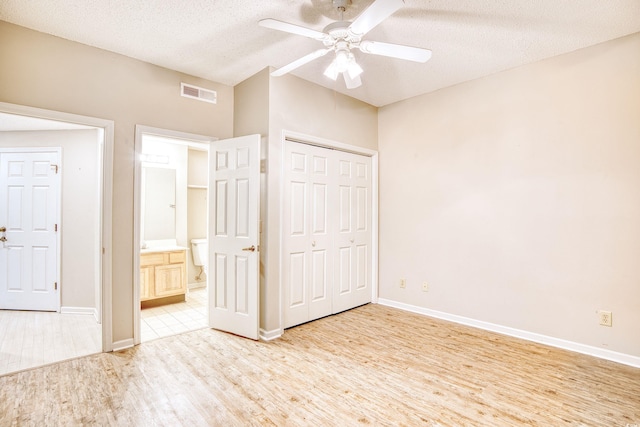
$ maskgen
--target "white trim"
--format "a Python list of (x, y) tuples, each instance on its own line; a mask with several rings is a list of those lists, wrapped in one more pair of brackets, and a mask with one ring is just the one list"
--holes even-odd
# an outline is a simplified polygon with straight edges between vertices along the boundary
[(95, 308), (91, 307), (78, 307), (66, 306), (62, 306), (60, 310), (61, 315), (62, 314), (72, 314), (91, 315), (95, 317), (97, 316), (97, 311)]
[(294, 142), (342, 151), (366, 156), (371, 158), (372, 181), (371, 220), (372, 255), (371, 278), (371, 302), (378, 303), (378, 260), (379, 237), (378, 233), (379, 223), (378, 190), (379, 168), (378, 151), (301, 133), (283, 129), (280, 143), (281, 147), (279, 198), (279, 224), (280, 232), (278, 237), (280, 250), (278, 263), (279, 293), (280, 308), (279, 319), (280, 325), (284, 325), (284, 293), (282, 289), (283, 265), (283, 238), (282, 234), (283, 226), (284, 181), (285, 155), (284, 145), (286, 141)]
[(372, 180), (372, 202), (371, 218), (372, 256), (372, 268), (371, 272), (372, 284), (372, 303), (377, 303), (379, 294), (378, 279), (379, 251), (379, 197), (379, 189), (378, 185), (379, 173), (379, 168), (378, 155), (377, 152), (371, 156)]
[[(134, 345), (138, 345), (141, 341), (140, 300), (140, 272), (141, 220), (142, 207), (141, 205), (142, 163), (141, 159), (142, 149), (142, 141), (143, 135), (150, 135), (161, 138), (166, 138), (171, 143), (178, 143), (187, 145), (188, 147), (208, 151), (210, 144), (218, 139), (217, 138), (208, 136), (164, 129), (142, 125), (135, 125), (134, 154), (135, 158), (134, 167), (134, 215), (133, 258), (133, 312), (134, 316), (133, 341)], [(204, 285), (206, 288), (206, 281)]]
[(364, 155), (370, 157), (377, 156), (379, 152), (362, 147), (327, 139), (305, 134), (298, 132), (286, 130), (282, 130), (282, 142), (286, 141), (295, 142), (327, 148), (340, 150), (341, 151)]
[(206, 282), (204, 281), (200, 282), (196, 282), (190, 283), (186, 286), (189, 291), (194, 290), (200, 289), (202, 288), (206, 288)]
[(102, 205), (101, 214), (101, 231), (102, 263), (98, 266), (102, 280), (101, 286), (102, 290), (102, 308), (101, 312), (102, 328), (102, 352), (112, 351), (112, 207), (114, 132), (114, 122), (109, 120), (20, 105), (0, 102), (0, 112), (31, 117), (84, 125), (103, 129), (102, 154), (101, 164), (102, 172), (100, 185)]
[(263, 341), (270, 341), (278, 338), (282, 336), (283, 332), (281, 329), (276, 329), (269, 331), (263, 330), (265, 329), (260, 328), (259, 331), (259, 339)]
[(491, 323), (425, 308), (390, 300), (386, 299), (380, 298), (378, 304), (395, 308), (468, 326), (502, 334), (579, 353), (635, 367), (640, 368), (640, 357), (617, 352), (588, 345), (531, 332)]
[(123, 340), (117, 341), (112, 343), (112, 351), (115, 351), (113, 352), (124, 350), (130, 348), (134, 346), (134, 342), (133, 338), (129, 338)]

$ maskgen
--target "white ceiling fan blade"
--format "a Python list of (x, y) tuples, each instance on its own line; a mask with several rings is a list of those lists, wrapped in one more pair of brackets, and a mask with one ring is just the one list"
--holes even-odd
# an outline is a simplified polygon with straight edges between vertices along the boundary
[(332, 49), (319, 49), (284, 66), (272, 72), (271, 75), (275, 77), (283, 75), (313, 60), (323, 56)]
[(273, 19), (262, 19), (257, 23), (261, 26), (289, 33), (303, 36), (321, 41), (327, 37), (325, 33), (304, 27)]
[(382, 42), (368, 41), (361, 41), (359, 48), (362, 52), (372, 54), (379, 55), (401, 59), (424, 63), (430, 59), (432, 54), (430, 50), (426, 49)]
[(361, 36), (367, 33), (385, 19), (392, 15), (404, 5), (404, 0), (377, 0), (359, 16), (355, 20), (349, 27), (350, 32), (356, 35)]
[(347, 89), (354, 89), (360, 86), (361, 86), (362, 83), (359, 75), (358, 74), (355, 78), (351, 78), (348, 72), (346, 72), (346, 71), (342, 73), (344, 77), (345, 82)]

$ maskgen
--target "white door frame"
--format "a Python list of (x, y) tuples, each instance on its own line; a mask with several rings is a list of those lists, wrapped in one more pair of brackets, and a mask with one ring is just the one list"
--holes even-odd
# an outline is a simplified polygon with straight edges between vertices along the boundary
[(98, 128), (102, 130), (100, 173), (101, 203), (101, 219), (100, 217), (102, 258), (99, 266), (101, 281), (101, 299), (99, 318), (102, 324), (102, 352), (108, 352), (113, 349), (112, 330), (112, 214), (113, 179), (114, 121), (91, 117), (8, 103), (0, 102), (0, 112), (28, 117), (88, 126)]
[[(371, 158), (371, 167), (372, 179), (371, 188), (372, 194), (371, 201), (372, 253), (371, 276), (372, 294), (371, 299), (372, 303), (378, 303), (378, 187), (378, 176), (379, 172), (378, 151), (309, 135), (293, 131), (283, 130), (282, 134), (281, 147), (287, 141), (316, 146), (363, 155)], [(280, 234), (278, 238), (280, 250), (279, 257), (279, 296), (280, 306), (279, 321), (281, 330), (283, 334), (284, 316), (284, 306), (283, 273), (284, 246), (282, 241), (284, 226), (284, 179), (280, 179), (279, 222)], [(281, 167), (280, 176), (284, 178), (285, 158), (285, 150), (281, 149)]]
[(140, 237), (141, 227), (141, 202), (142, 190), (141, 186), (142, 180), (142, 159), (141, 161), (143, 135), (155, 136), (184, 142), (184, 144), (206, 149), (208, 151), (211, 143), (218, 139), (213, 137), (159, 128), (141, 125), (136, 125), (134, 147), (135, 156), (134, 179), (134, 208), (133, 271), (133, 303), (134, 325), (133, 344), (138, 345), (141, 341), (140, 300), (140, 253), (141, 241)]

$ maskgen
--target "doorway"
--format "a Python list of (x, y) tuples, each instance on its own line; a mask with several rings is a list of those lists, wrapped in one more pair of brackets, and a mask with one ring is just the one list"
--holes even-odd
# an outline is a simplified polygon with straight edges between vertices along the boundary
[[(53, 297), (53, 303), (16, 305), (0, 312), (2, 328), (0, 375), (111, 349), (111, 249), (110, 245), (111, 221), (111, 187), (113, 136), (113, 122), (94, 118), (4, 103), (0, 103), (0, 144), (5, 152), (13, 152), (11, 161), (14, 171), (9, 175), (14, 178), (21, 162), (38, 153), (55, 153), (56, 159), (35, 159), (30, 175), (38, 175), (44, 180), (47, 168), (62, 181), (58, 189), (62, 194), (58, 206), (36, 206), (39, 202), (50, 204), (52, 199), (46, 183), (39, 181), (33, 186), (30, 201), (34, 203), (32, 210), (40, 212), (59, 210), (57, 219), (50, 221), (47, 215), (41, 216), (41, 224), (31, 224), (31, 230), (42, 230), (40, 239), (50, 227), (52, 239), (58, 241), (55, 246), (34, 242), (31, 260), (25, 260), (34, 266), (29, 277), (22, 277), (32, 287), (39, 283)], [(10, 249), (2, 248), (3, 272), (29, 272), (24, 269), (9, 268), (24, 246), (9, 233), (9, 239), (13, 245)], [(27, 187), (10, 182), (11, 191), (27, 191)], [(58, 250), (59, 264), (52, 260), (54, 246)], [(7, 284), (11, 278), (14, 289), (16, 276), (6, 275)], [(41, 261), (47, 265), (46, 269), (34, 268)], [(8, 170), (9, 164), (3, 166), (3, 171)], [(41, 294), (40, 288), (31, 290)], [(82, 217), (83, 223), (78, 222), (77, 217)], [(81, 262), (77, 254), (83, 254)], [(53, 265), (53, 271), (45, 271)]]
[(134, 340), (135, 344), (208, 326), (207, 249), (207, 223), (208, 155), (209, 145), (215, 138), (143, 126), (136, 126), (136, 140), (135, 226), (134, 272), (134, 314), (135, 320)]

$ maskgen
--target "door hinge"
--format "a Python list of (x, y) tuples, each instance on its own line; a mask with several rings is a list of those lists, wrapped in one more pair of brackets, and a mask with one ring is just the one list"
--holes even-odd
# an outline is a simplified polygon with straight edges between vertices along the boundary
[(54, 169), (56, 175), (57, 173), (58, 175), (59, 167), (59, 166), (55, 164), (49, 165), (52, 166), (50, 167)]
[(57, 282), (54, 282), (54, 290), (57, 290), (58, 289), (58, 285)]
[(54, 231), (57, 232), (58, 230), (58, 224), (55, 224), (54, 227)]

